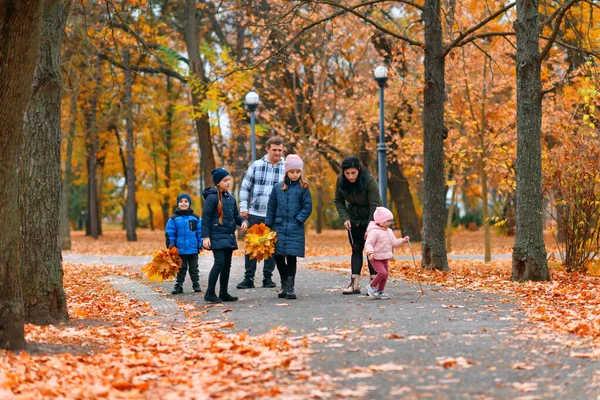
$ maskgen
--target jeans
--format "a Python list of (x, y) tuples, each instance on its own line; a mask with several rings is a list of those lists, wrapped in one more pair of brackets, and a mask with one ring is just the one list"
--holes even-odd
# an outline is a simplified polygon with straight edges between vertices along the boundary
[(230, 274), (233, 250), (234, 249), (218, 249), (213, 251), (214, 259), (214, 263), (209, 274), (208, 289), (215, 290), (217, 281), (220, 276), (220, 290), (227, 290)]
[(373, 260), (372, 262), (373, 268), (377, 271), (377, 275), (370, 284), (373, 287), (377, 287), (378, 291), (383, 291), (385, 288), (389, 273), (389, 260)]
[[(245, 278), (253, 280), (255, 276), (257, 268), (257, 259), (251, 260), (249, 255), (247, 253), (245, 256)], [(275, 268), (275, 261), (273, 257), (264, 260), (263, 271), (263, 279), (271, 279)], [(250, 214), (248, 219), (249, 227), (253, 226), (253, 225), (265, 222), (265, 217), (261, 217)]]
[[(360, 275), (362, 270), (363, 264), (363, 252), (365, 244), (365, 235), (367, 227), (352, 225), (352, 228), (348, 231), (349, 241), (352, 248), (351, 265), (352, 275)], [(374, 275), (377, 273), (368, 259), (367, 261), (370, 275)]]
[(176, 283), (178, 286), (182, 286), (185, 280), (186, 274), (189, 266), (189, 273), (193, 284), (198, 284), (199, 282), (198, 256), (199, 254), (183, 254), (179, 256), (182, 258), (182, 264), (177, 274)]

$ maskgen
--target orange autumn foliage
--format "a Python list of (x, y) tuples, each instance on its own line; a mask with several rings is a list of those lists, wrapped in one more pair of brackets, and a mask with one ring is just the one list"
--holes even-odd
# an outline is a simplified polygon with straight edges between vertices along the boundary
[(153, 260), (146, 265), (142, 269), (147, 279), (151, 281), (161, 282), (164, 280), (172, 279), (177, 273), (181, 267), (182, 263), (182, 260), (176, 247), (173, 247), (168, 249), (161, 249), (155, 252), (153, 256)]
[(276, 232), (268, 228), (263, 222), (259, 224), (256, 224), (249, 228), (244, 239), (246, 246), (246, 254), (249, 254), (251, 259), (255, 259), (259, 262), (262, 260), (270, 258), (274, 253), (276, 240), (277, 242)]

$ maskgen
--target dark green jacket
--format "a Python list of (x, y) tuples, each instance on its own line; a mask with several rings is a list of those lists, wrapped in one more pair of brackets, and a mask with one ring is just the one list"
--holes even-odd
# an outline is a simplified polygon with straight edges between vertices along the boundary
[(338, 176), (335, 190), (334, 203), (342, 222), (350, 220), (353, 225), (358, 226), (367, 226), (369, 222), (373, 220), (373, 214), (376, 208), (382, 205), (382, 201), (379, 192), (379, 188), (377, 180), (369, 173), (367, 173), (367, 182), (365, 192), (352, 194), (345, 196), (341, 190), (341, 185), (343, 177), (343, 173)]

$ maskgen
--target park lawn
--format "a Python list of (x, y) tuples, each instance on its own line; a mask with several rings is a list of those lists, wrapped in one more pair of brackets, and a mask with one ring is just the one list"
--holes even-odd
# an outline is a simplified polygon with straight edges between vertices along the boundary
[[(119, 275), (135, 277), (126, 267), (101, 265), (92, 267), (65, 262), (64, 284), (69, 308), (70, 321), (56, 326), (26, 325), (27, 352), (16, 354), (0, 350), (0, 399), (80, 398), (159, 398), (163, 399), (196, 398), (254, 398), (279, 397), (306, 398), (319, 397), (328, 390), (326, 379), (314, 379), (313, 374), (307, 367), (305, 352), (309, 343), (288, 340), (283, 329), (276, 329), (264, 335), (250, 336), (245, 333), (227, 333), (227, 328), (234, 324), (217, 319), (191, 319), (184, 324), (164, 325), (150, 319), (154, 314), (149, 306), (113, 289), (102, 277), (108, 275)], [(199, 306), (200, 311), (215, 306)]]
[[(152, 255), (156, 250), (165, 246), (165, 240), (164, 231), (160, 230), (137, 229), (137, 242), (127, 242), (125, 230), (107, 230), (97, 240), (85, 235), (83, 231), (75, 231), (71, 232), (72, 244), (71, 253), (97, 255), (120, 255), (129, 256)], [(307, 230), (306, 257), (321, 256), (340, 256), (349, 255), (351, 251), (346, 230), (325, 230), (319, 235), (313, 230)], [(474, 231), (457, 230), (453, 232), (452, 241), (453, 248), (450, 254), (484, 254), (483, 230)], [(491, 233), (491, 253), (511, 253), (514, 242), (514, 237)], [(556, 246), (553, 236), (550, 232), (545, 232), (545, 240), (548, 252), (555, 251)], [(243, 255), (244, 240), (238, 239), (239, 248), (234, 255), (238, 256)], [(396, 254), (410, 255), (409, 247), (405, 246), (396, 250)], [(413, 250), (416, 254), (420, 252), (420, 243), (413, 243)], [(400, 231), (394, 230), (396, 236), (400, 237)], [(210, 257), (209, 251), (202, 254)]]

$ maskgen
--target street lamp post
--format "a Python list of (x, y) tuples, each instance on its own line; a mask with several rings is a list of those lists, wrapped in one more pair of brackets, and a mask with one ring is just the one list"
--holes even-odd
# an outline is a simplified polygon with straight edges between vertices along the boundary
[(252, 162), (256, 161), (256, 147), (255, 124), (255, 111), (258, 106), (259, 102), (259, 96), (255, 91), (251, 91), (246, 94), (245, 98), (245, 102), (247, 107), (250, 112), (251, 120), (251, 146)]
[(384, 139), (384, 90), (387, 80), (388, 69), (384, 66), (377, 66), (374, 71), (374, 77), (380, 89), (379, 96), (379, 110), (380, 116), (379, 131), (379, 141), (377, 149), (378, 151), (378, 166), (379, 188), (381, 198), (384, 207), (387, 207), (387, 174), (386, 151), (386, 145)]

